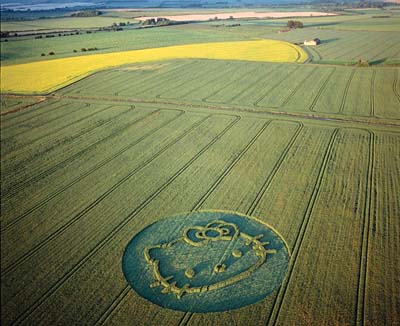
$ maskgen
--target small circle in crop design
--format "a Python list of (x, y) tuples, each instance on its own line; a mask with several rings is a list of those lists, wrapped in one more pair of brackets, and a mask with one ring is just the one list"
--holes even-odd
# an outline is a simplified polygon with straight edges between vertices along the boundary
[(264, 299), (279, 287), (287, 270), (290, 255), (287, 245), (278, 232), (266, 224), (254, 218), (237, 213), (221, 211), (200, 211), (182, 214), (161, 220), (145, 228), (132, 239), (124, 252), (122, 264), (124, 275), (131, 286), (138, 294), (159, 306), (182, 311), (201, 312), (225, 311), (242, 307)]

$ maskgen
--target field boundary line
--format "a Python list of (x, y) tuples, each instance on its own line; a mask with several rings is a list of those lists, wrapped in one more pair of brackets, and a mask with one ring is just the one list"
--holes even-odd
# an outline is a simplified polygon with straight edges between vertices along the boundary
[[(81, 132), (70, 138), (66, 138), (59, 142), (57, 142), (49, 147), (41, 151), (39, 150), (35, 151), (33, 156), (23, 159), (19, 159), (17, 163), (12, 166), (13, 170), (19, 169), (23, 166), (29, 161), (50, 152), (60, 146), (72, 142), (85, 135), (92, 132), (98, 128), (103, 127), (110, 123), (112, 123), (114, 119), (118, 119), (123, 115), (128, 113), (135, 108), (132, 104), (129, 109), (129, 105), (127, 110), (119, 113), (113, 117), (103, 121), (99, 124), (97, 124), (90, 128)], [(18, 153), (11, 157), (14, 159), (17, 156), (21, 155), (23, 153)], [(115, 106), (113, 105), (108, 108), (112, 108)]]
[[(400, 127), (399, 123), (389, 122), (387, 119), (381, 122), (376, 120), (370, 121), (357, 118), (348, 119), (346, 116), (340, 116), (337, 112), (329, 116), (324, 116), (306, 115), (301, 112), (293, 112), (273, 110), (267, 111), (269, 107), (259, 107), (264, 110), (256, 110), (258, 109), (247, 106), (236, 106), (231, 104), (225, 105), (211, 105), (212, 103), (207, 105), (194, 102), (184, 102), (149, 99), (131, 98), (118, 98), (96, 97), (84, 96), (86, 97), (70, 96), (62, 96), (62, 98), (82, 101), (83, 100), (105, 101), (118, 103), (153, 104), (159, 104), (179, 106), (183, 107), (187, 110), (194, 109), (194, 108), (227, 111), (229, 115), (234, 115), (242, 113), (246, 113), (264, 115), (273, 115), (278, 117), (302, 119), (324, 122), (324, 121), (333, 122), (340, 122), (356, 124), (361, 124), (369, 127), (372, 125), (394, 127)], [(161, 108), (167, 110), (171, 110), (171, 108)], [(215, 114), (223, 114), (219, 112)]]
[(84, 76), (83, 77), (68, 84), (60, 87), (55, 90), (54, 91), (54, 92), (46, 92), (44, 93), (48, 95), (55, 92), (57, 92), (58, 92), (62, 90), (67, 90), (65, 89), (71, 88), (77, 84), (79, 82), (81, 82), (91, 78), (95, 76), (96, 75), (100, 74), (102, 72), (107, 71), (105, 70), (101, 71), (96, 71), (91, 74)]
[[(310, 51), (311, 55), (311, 62), (314, 62), (322, 60), (323, 58), (319, 51), (315, 48), (312, 48), (308, 47), (307, 50)], [(314, 53), (316, 54), (314, 58)], [(305, 46), (304, 48), (306, 48)]]
[[(251, 216), (254, 212), (260, 201), (263, 197), (266, 191), (269, 187), (280, 168), (282, 164), (288, 153), (297, 139), (304, 127), (303, 123), (293, 122), (293, 123), (298, 125), (297, 129), (294, 132), (291, 138), (283, 150), (283, 151), (275, 163), (272, 169), (268, 175), (267, 175), (265, 180), (260, 189), (257, 193), (254, 200), (249, 206), (245, 214)], [(191, 319), (194, 313), (189, 312), (185, 312), (183, 316), (177, 326), (185, 326)]]
[(101, 249), (110, 242), (117, 233), (138, 214), (155, 198), (177, 178), (195, 161), (221, 138), (237, 123), (241, 120), (241, 116), (236, 116), (236, 118), (230, 123), (206, 145), (201, 149), (187, 162), (159, 188), (149, 196), (145, 200), (129, 213), (127, 217), (122, 222), (115, 226), (110, 233), (94, 246), (94, 248), (83, 257), (55, 283), (34, 303), (12, 323), (13, 325), (21, 323), (27, 319), (31, 313), (35, 310), (42, 304), (78, 270), (93, 256)]
[[(268, 120), (252, 138), (249, 142), (225, 168), (222, 173), (210, 187), (190, 210), (192, 212), (198, 210), (209, 197), (210, 195), (219, 185), (232, 170), (236, 165), (254, 144), (265, 130), (271, 124), (272, 120)], [(103, 325), (106, 321), (113, 313), (115, 310), (121, 303), (130, 291), (130, 286), (128, 283), (121, 292), (124, 294), (115, 298), (115, 299), (103, 313), (95, 323), (95, 325)]]
[(365, 304), (368, 263), (368, 255), (372, 209), (373, 187), (373, 176), (375, 156), (375, 134), (373, 131), (367, 130), (369, 134), (368, 168), (366, 178), (366, 190), (364, 208), (364, 215), (361, 238), (361, 245), (359, 267), (356, 298), (355, 317), (355, 325), (363, 325), (365, 316)]
[(217, 103), (219, 102), (212, 101), (208, 101), (208, 99), (216, 94), (230, 86), (236, 82), (241, 78), (257, 70), (257, 66), (254, 70), (253, 68), (250, 72), (247, 72), (240, 76), (243, 76), (229, 82), (222, 87), (203, 98), (202, 97), (201, 102), (203, 102), (208, 103), (206, 102), (213, 103)]
[(286, 292), (290, 282), (292, 275), (301, 247), (315, 204), (318, 198), (324, 177), (328, 161), (332, 153), (334, 147), (333, 145), (336, 139), (339, 129), (336, 127), (332, 134), (325, 152), (311, 196), (309, 201), (301, 224), (293, 247), (291, 261), (290, 259), (287, 273), (276, 295), (267, 323), (267, 325), (276, 325)]
[(161, 110), (154, 110), (148, 114), (136, 119), (132, 123), (125, 125), (121, 128), (117, 128), (115, 132), (105, 138), (100, 139), (88, 146), (71, 156), (46, 170), (40, 173), (34, 177), (21, 182), (8, 189), (6, 193), (3, 192), (3, 198), (8, 198), (27, 186), (40, 180), (45, 177), (46, 177), (55, 172), (63, 167), (67, 164), (75, 160), (80, 157), (94, 148), (98, 145), (111, 139), (117, 136), (122, 132), (130, 128), (134, 125), (153, 115), (158, 113)]
[[(27, 118), (27, 119), (20, 121), (10, 125), (2, 125), (5, 123), (9, 123), (7, 122), (12, 121), (20, 117), (28, 114), (32, 112), (28, 110), (18, 115), (11, 116), (10, 118), (4, 120), (4, 118), (1, 119), (2, 124), (1, 128), (4, 130), (11, 128), (19, 124), (28, 122), (29, 121), (39, 116), (44, 115), (48, 113), (48, 111), (42, 112), (37, 113), (35, 116)], [(54, 102), (49, 104), (49, 105), (56, 104), (60, 104), (60, 101), (61, 105), (57, 106), (54, 108), (50, 109), (50, 111), (56, 110), (63, 107), (71, 103), (64, 103), (64, 105), (61, 101), (63, 99), (58, 99)], [(41, 108), (38, 108), (37, 111), (41, 109)], [(44, 107), (46, 106), (42, 107), (42, 108), (46, 108)]]
[[(100, 74), (102, 79), (107, 79), (107, 83), (108, 82), (112, 81), (115, 77), (110, 79), (106, 78), (112, 73), (112, 69), (107, 69), (102, 71), (100, 70), (88, 75), (83, 78), (68, 85), (64, 87), (54, 90), (54, 92), (56, 92), (62, 90), (67, 90), (69, 88), (71, 88), (78, 93), (83, 89), (84, 89), (86, 85), (86, 81), (99, 76)], [(101, 81), (98, 82), (90, 83), (90, 87), (92, 87), (100, 84), (101, 86)], [(75, 87), (78, 82), (78, 81), (82, 81), (82, 85), (78, 85), (78, 87)]]
[(268, 94), (274, 90), (282, 83), (286, 80), (288, 76), (296, 72), (300, 67), (300, 65), (298, 65), (291, 71), (287, 74), (279, 81), (274, 85), (273, 85), (259, 98), (254, 102), (253, 101), (253, 106), (258, 107), (260, 106), (258, 105)]
[(319, 99), (326, 87), (329, 81), (336, 70), (336, 67), (334, 67), (331, 72), (327, 77), (326, 79), (318, 91), (311, 104), (309, 108), (309, 111), (313, 112), (317, 112), (314, 109)]
[[(9, 152), (5, 154), (2, 158), (4, 160), (9, 160), (14, 158), (17, 154), (12, 155), (17, 151), (17, 152), (22, 149), (35, 143), (43, 139), (52, 135), (53, 134), (68, 128), (85, 120), (91, 118), (96, 115), (104, 112), (114, 107), (114, 105), (109, 105), (98, 111), (91, 113), (84, 117), (64, 126), (57, 130), (51, 132), (35, 139), (18, 147), (14, 148)], [(86, 131), (82, 133), (84, 134), (88, 132), (90, 131)], [(30, 133), (31, 130), (26, 131)], [(13, 139), (14, 136), (9, 137)], [(93, 128), (92, 129), (96, 129), (96, 126)], [(71, 140), (74, 139), (73, 137)]]
[(340, 107), (338, 112), (339, 114), (343, 114), (343, 112), (347, 98), (348, 93), (350, 86), (351, 83), (355, 73), (355, 69), (353, 68), (351, 73), (347, 81), (344, 91)]
[[(47, 125), (57, 120), (62, 119), (71, 114), (75, 113), (81, 109), (90, 107), (90, 104), (81, 102), (83, 104), (85, 104), (81, 107), (79, 106), (76, 108), (72, 109), (72, 110), (65, 113), (60, 116), (53, 119), (48, 120), (41, 124), (33, 127), (31, 127), (27, 130), (24, 130), (20, 132), (6, 138), (3, 138), (2, 141), (6, 141), (13, 138), (17, 137), (23, 134), (31, 132), (36, 129)], [(22, 122), (15, 124), (13, 126), (24, 123)], [(63, 126), (60, 130), (62, 130)], [(72, 103), (67, 103), (69, 104), (71, 104)], [(67, 104), (66, 105), (63, 106), (67, 106)], [(32, 117), (35, 118), (37, 117)], [(53, 132), (49, 133), (50, 134)], [(42, 137), (38, 138), (39, 139)]]
[[(12, 121), (22, 116), (22, 117), (32, 112), (32, 111), (27, 110), (17, 115), (13, 115), (8, 117), (2, 116), (1, 121), (2, 123)], [(61, 100), (63, 99), (59, 98), (58, 99), (54, 99), (54, 101), (49, 103), (48, 105), (53, 105), (62, 103)], [(5, 98), (9, 98), (18, 97), (15, 95), (1, 95), (4, 96)], [(47, 106), (40, 106), (39, 104), (43, 103), (41, 102), (37, 103), (34, 103), (39, 105), (39, 108), (36, 109), (37, 111), (41, 109), (41, 108), (45, 108)], [(49, 97), (43, 95), (44, 101), (49, 100), (50, 100)], [(41, 114), (44, 114), (46, 112), (41, 112)], [(64, 105), (66, 104), (61, 104)]]
[(179, 113), (179, 114), (160, 126), (151, 130), (138, 139), (124, 147), (114, 154), (102, 160), (93, 166), (93, 167), (83, 174), (77, 177), (67, 184), (54, 192), (49, 196), (38, 203), (20, 215), (11, 222), (6, 225), (1, 229), (1, 233), (5, 232), (8, 229), (19, 222), (22, 219), (44, 205), (57, 196), (72, 186), (88, 176), (97, 170), (110, 162), (126, 151), (135, 146), (145, 139), (166, 126), (176, 120), (184, 114), (184, 111)]
[(20, 107), (15, 108), (8, 111), (1, 112), (0, 115), (1, 116), (3, 117), (10, 114), (15, 113), (19, 111), (27, 109), (34, 105), (39, 104), (45, 101), (46, 101), (46, 97), (42, 96), (39, 96), (39, 100), (36, 102), (20, 106)]

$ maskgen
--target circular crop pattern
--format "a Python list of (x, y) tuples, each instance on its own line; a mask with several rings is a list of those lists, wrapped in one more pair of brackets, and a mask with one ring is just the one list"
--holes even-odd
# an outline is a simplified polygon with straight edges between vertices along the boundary
[(254, 303), (271, 294), (280, 284), (286, 272), (290, 255), (284, 241), (278, 233), (267, 225), (251, 217), (231, 212), (200, 211), (188, 213), (161, 220), (145, 228), (132, 239), (125, 250), (122, 263), (124, 275), (133, 289), (143, 297), (160, 306), (181, 311), (202, 312), (224, 311), (234, 309)]

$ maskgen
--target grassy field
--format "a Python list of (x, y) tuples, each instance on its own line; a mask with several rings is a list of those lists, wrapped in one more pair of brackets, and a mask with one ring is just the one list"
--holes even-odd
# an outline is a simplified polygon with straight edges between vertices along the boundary
[[(103, 97), (117, 100), (124, 99), (171, 101), (188, 105), (211, 106), (225, 105), (255, 112), (286, 112), (313, 115), (317, 113), (323, 116), (347, 116), (357, 118), (375, 120), (373, 119), (400, 120), (399, 68), (362, 68), (270, 63), (203, 60), (186, 60), (135, 66), (101, 72), (59, 91), (60, 94), (75, 97)], [(108, 80), (107, 85), (103, 84), (104, 79)], [(226, 83), (227, 76), (230, 82)]]
[[(209, 43), (184, 45), (114, 53), (110, 54), (97, 54), (86, 56), (53, 60), (1, 67), (2, 80), (1, 91), (6, 92), (26, 93), (39, 92), (47, 92), (63, 86), (94, 72), (108, 68), (136, 62), (151, 62), (157, 60), (165, 60), (191, 58), (205, 58), (223, 60), (237, 60), (283, 62), (304, 62), (308, 56), (301, 48), (286, 42), (270, 40), (258, 40), (252, 41)], [(21, 76), (26, 76), (22, 81)]]
[[(201, 322), (248, 323), (256, 313), (259, 321), (289, 325), (296, 321), (302, 324), (351, 323), (365, 315), (369, 324), (384, 320), (393, 324), (399, 321), (394, 303), (399, 299), (384, 267), (374, 268), (389, 259), (391, 268), (398, 269), (400, 262), (389, 242), (398, 232), (398, 221), (389, 229), (381, 229), (388, 209), (395, 217), (399, 207), (395, 196), (400, 190), (396, 178), (399, 167), (399, 132), (378, 126), (356, 127), (351, 120), (344, 124), (297, 118), (268, 116), (173, 106), (54, 99), (2, 119), (2, 294), (4, 323), (74, 323), (78, 317), (88, 323), (124, 324), (126, 320), (137, 322), (178, 324), (182, 318), (189, 324)], [(197, 208), (234, 210), (256, 216), (279, 229), (293, 252), (289, 273), (280, 290), (268, 299), (237, 311), (207, 315), (176, 312), (147, 303), (130, 290), (120, 270), (120, 259), (127, 241), (145, 225), (169, 215)], [(385, 279), (388, 287), (376, 289), (377, 279)], [(375, 307), (382, 302), (394, 302), (382, 310)], [(389, 274), (394, 282), (398, 274)], [(387, 198), (379, 205), (378, 198)], [(301, 310), (295, 305), (302, 301)]]
[[(383, 64), (399, 60), (400, 40), (396, 32), (334, 30), (339, 25), (366, 24), (353, 15), (330, 18), (310, 18), (305, 29), (276, 34), (281, 22), (241, 20), (241, 26), (228, 27), (216, 22), (132, 31), (109, 32), (36, 40), (21, 38), (2, 43), (2, 90), (22, 90), (32, 93), (54, 88), (52, 92), (42, 96), (1, 94), (0, 144), (1, 182), (1, 325), (261, 325), (276, 326), (365, 325), (400, 325), (400, 245), (398, 240), (400, 232), (400, 68)], [(194, 313), (194, 306), (186, 312), (164, 308), (147, 300), (132, 289), (124, 274), (122, 260), (128, 243), (147, 226), (175, 215), (199, 210), (236, 212), (257, 218), (260, 223), (271, 226), (287, 245), (289, 261), (285, 277), (275, 292), (238, 309), (209, 313)], [(36, 62), (36, 41), (61, 49), (104, 44), (98, 54)], [(296, 56), (303, 51), (291, 44), (262, 40), (272, 38), (295, 42), (319, 36), (323, 43), (310, 51), (314, 59), (303, 64)], [(174, 294), (148, 286), (159, 302), (175, 299)], [(361, 58), (371, 60), (371, 67), (343, 65)], [(161, 236), (170, 237), (179, 226), (172, 224)], [(180, 260), (173, 256), (177, 268), (193, 258)], [(378, 11), (359, 12), (358, 16), (382, 14)], [(278, 58), (283, 62), (265, 62), (266, 58)], [(272, 43), (279, 46), (277, 52), (270, 51)], [(77, 40), (71, 44), (61, 44), (61, 40)], [(137, 282), (144, 282), (144, 275), (137, 275)], [(128, 55), (121, 50), (136, 49)]]
[[(299, 43), (318, 36), (323, 43), (313, 50), (314, 62), (343, 63), (353, 63), (359, 59), (368, 60), (376, 64), (399, 62), (400, 58), (400, 39), (397, 25), (389, 22), (398, 22), (398, 16), (386, 19), (371, 18), (364, 15), (345, 15), (343, 16), (303, 18), (305, 28), (283, 33), (277, 31), (286, 29), (287, 19), (218, 21), (148, 29), (126, 30), (118, 32), (100, 32), (60, 37), (36, 39), (32, 37), (9, 38), (7, 42), (1, 43), (1, 56), (3, 65), (44, 60), (40, 53), (56, 52), (53, 58), (59, 58), (83, 55), (80, 48), (97, 47), (97, 53), (105, 53), (183, 44), (260, 39), (275, 39)], [(347, 30), (340, 25), (351, 23), (365, 25), (362, 31)], [(382, 21), (388, 32), (378, 32), (374, 27), (377, 21)], [(240, 24), (240, 26), (228, 27), (232, 24)], [(75, 48), (77, 53), (73, 52)]]
[(310, 47), (313, 52), (316, 52), (314, 62), (319, 63), (343, 63), (354, 62), (360, 59), (372, 61), (372, 63), (399, 62), (400, 58), (400, 37), (398, 32), (382, 32), (362, 31), (358, 32), (354, 31), (342, 31), (323, 29), (311, 28), (309, 29), (305, 28), (285, 33), (275, 34), (269, 34), (268, 37), (272, 39), (281, 39), (290, 42), (302, 42), (306, 39), (312, 39), (316, 37), (321, 38), (321, 44), (316, 47)]

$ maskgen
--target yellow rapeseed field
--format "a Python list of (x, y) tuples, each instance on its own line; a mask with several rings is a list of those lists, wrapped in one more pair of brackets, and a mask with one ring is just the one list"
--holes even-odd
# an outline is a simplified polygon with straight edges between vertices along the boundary
[(75, 81), (95, 71), (131, 63), (176, 59), (193, 58), (199, 58), (229, 60), (265, 61), (274, 62), (302, 62), (307, 59), (307, 55), (301, 48), (286, 42), (271, 40), (255, 40), (251, 41), (227, 42), (193, 44), (127, 51), (103, 54), (98, 54), (66, 58), (50, 60), (1, 67), (1, 92), (25, 93), (48, 92)]

